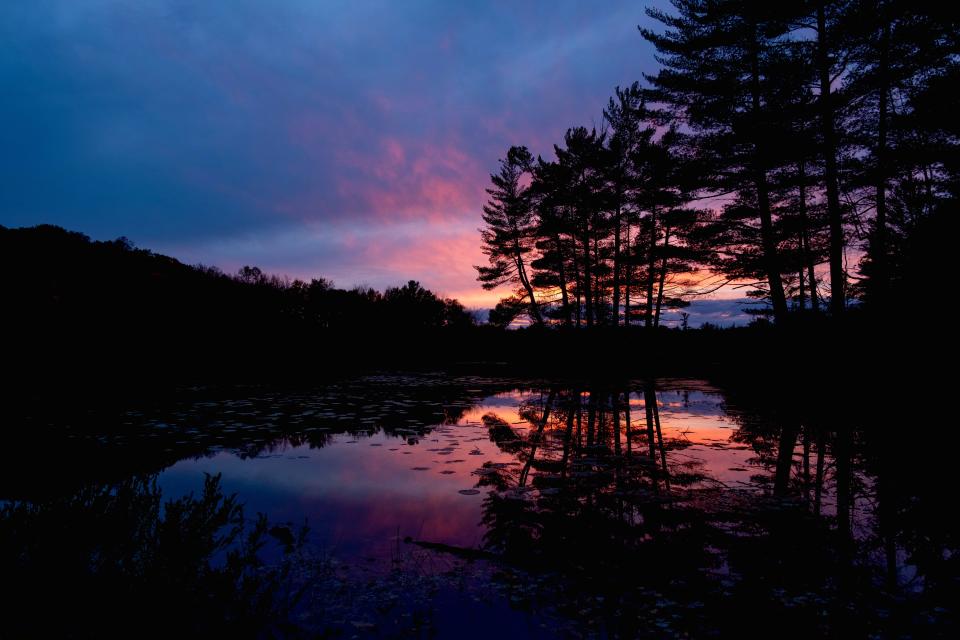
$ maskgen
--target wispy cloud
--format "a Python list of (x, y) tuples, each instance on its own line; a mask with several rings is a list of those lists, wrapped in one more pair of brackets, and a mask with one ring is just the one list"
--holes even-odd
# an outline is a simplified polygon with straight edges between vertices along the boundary
[(52, 222), (102, 238), (126, 235), (141, 245), (166, 251), (189, 261), (232, 266), (255, 263), (279, 272), (332, 277), (347, 284), (364, 280), (377, 287), (405, 278), (418, 278), (427, 286), (477, 300), (492, 299), (475, 285), (472, 265), (481, 260), (476, 232), (488, 174), (510, 144), (528, 144), (535, 153), (548, 154), (568, 126), (596, 123), (612, 87), (629, 83), (654, 67), (652, 53), (634, 28), (646, 19), (641, 5), (625, 0), (598, 6), (572, 0), (531, 3), (378, 2), (285, 0), (196, 3), (173, 0), (14, 0), (0, 4), (0, 77), (6, 92), (0, 104), (0, 223), (10, 226)]

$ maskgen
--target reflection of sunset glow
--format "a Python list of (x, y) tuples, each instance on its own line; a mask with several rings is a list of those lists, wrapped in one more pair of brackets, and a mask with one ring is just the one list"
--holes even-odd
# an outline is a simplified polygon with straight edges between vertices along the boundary
[[(398, 536), (470, 547), (482, 544), (482, 506), (487, 493), (505, 491), (516, 499), (532, 499), (538, 494), (538, 476), (548, 482), (562, 458), (569, 426), (576, 423), (577, 455), (592, 461), (575, 473), (599, 464), (598, 456), (627, 455), (641, 461), (653, 459), (656, 469), (664, 459), (671, 473), (701, 474), (687, 487), (750, 486), (754, 475), (768, 473), (750, 448), (732, 440), (737, 426), (723, 411), (721, 395), (704, 383), (665, 381), (656, 392), (659, 435), (654, 422), (649, 425), (643, 384), (629, 395), (629, 406), (619, 402), (619, 418), (615, 420), (611, 393), (580, 392), (579, 400), (568, 391), (516, 390), (491, 395), (473, 405), (457, 404), (456, 424), (431, 426), (425, 435), (397, 424), (362, 423), (374, 431), (366, 435), (335, 434), (321, 449), (280, 443), (254, 459), (242, 459), (229, 452), (179, 462), (161, 477), (167, 491), (177, 492), (177, 486), (193, 486), (202, 472), (223, 473), (225, 489), (245, 496), (251, 509), (265, 511), (274, 519), (295, 519), (307, 516), (318, 542), (353, 553), (387, 557)], [(582, 450), (591, 424), (601, 440)], [(538, 438), (545, 404), (552, 399), (549, 417)], [(501, 421), (497, 436), (484, 420)], [(336, 417), (336, 402), (325, 413)], [(653, 452), (647, 436), (655, 432)], [(382, 427), (400, 430), (389, 436)], [(484, 482), (495, 474), (496, 483)]]

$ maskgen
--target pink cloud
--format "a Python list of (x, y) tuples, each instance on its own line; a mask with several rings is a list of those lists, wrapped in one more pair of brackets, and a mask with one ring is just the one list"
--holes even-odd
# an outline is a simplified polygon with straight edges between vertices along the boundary
[(453, 143), (439, 144), (423, 141), (401, 141), (395, 138), (386, 138), (379, 143), (380, 153), (364, 154), (353, 151), (338, 152), (337, 156), (340, 166), (347, 168), (334, 179), (339, 202), (375, 218), (386, 219), (415, 219), (437, 221), (463, 218), (465, 214), (478, 212), (484, 200), (483, 186), (487, 178), (486, 171), (480, 167), (476, 160)]

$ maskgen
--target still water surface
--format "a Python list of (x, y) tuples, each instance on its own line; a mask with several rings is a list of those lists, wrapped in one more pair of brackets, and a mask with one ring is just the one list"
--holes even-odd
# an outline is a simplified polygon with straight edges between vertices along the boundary
[[(244, 442), (237, 446), (212, 446), (205, 456), (184, 458), (159, 475), (165, 495), (174, 496), (196, 489), (205, 474), (222, 474), (225, 491), (238, 494), (250, 510), (267, 514), (271, 521), (309, 522), (313, 540), (341, 554), (389, 559), (398, 536), (465, 547), (481, 548), (486, 530), (482, 522), (484, 498), (490, 493), (535, 503), (541, 497), (538, 480), (541, 466), (556, 464), (563, 456), (566, 414), (550, 417), (539, 441), (536, 435), (550, 391), (528, 388), (490, 393), (477, 389), (470, 405), (436, 405), (429, 400), (407, 398), (400, 387), (392, 399), (352, 397), (352, 402), (331, 399), (324, 394), (297, 402), (295, 413), (264, 413), (256, 408), (272, 403), (269, 397), (223, 402), (220, 415), (239, 415), (238, 430), (260, 420), (295, 419), (303, 437), (283, 438), (265, 444)], [(717, 485), (756, 490), (764, 488), (750, 477), (768, 471), (752, 448), (733, 439), (737, 426), (725, 415), (721, 393), (699, 381), (674, 381), (657, 389), (656, 400), (667, 469), (702, 476), (685, 488), (707, 490)], [(631, 392), (628, 406), (620, 396), (622, 417), (616, 443), (612, 432), (589, 450), (592, 456), (602, 455), (602, 447), (648, 457), (644, 393)], [(579, 399), (580, 443), (570, 443), (574, 449), (585, 450), (590, 409), (590, 392), (583, 391)], [(490, 434), (494, 419), (529, 446), (505, 447)], [(442, 407), (443, 419), (401, 418), (418, 407), (428, 411)], [(519, 478), (533, 442), (540, 442), (522, 488)], [(492, 487), (487, 480), (494, 472), (504, 487)], [(593, 425), (594, 430), (612, 429), (611, 425)], [(629, 410), (631, 423), (629, 433), (625, 416)]]
[[(26, 540), (42, 515), (82, 507), (84, 513), (132, 511), (119, 497), (134, 478), (153, 502), (199, 497), (206, 478), (216, 476), (224, 496), (235, 495), (246, 515), (265, 514), (271, 534), (257, 552), (267, 565), (286, 561), (294, 569), (282, 578), (302, 588), (287, 614), (300, 633), (460, 637), (590, 635), (605, 637), (766, 635), (756, 615), (773, 616), (796, 633), (862, 636), (947, 635), (954, 622), (953, 592), (957, 586), (956, 532), (938, 512), (942, 483), (931, 482), (930, 465), (904, 459), (872, 408), (850, 401), (851, 412), (785, 405), (778, 399), (691, 379), (639, 380), (602, 384), (435, 375), (375, 375), (310, 390), (248, 390), (225, 397), (200, 390), (177, 402), (120, 412), (94, 426), (79, 420), (54, 425), (72, 455), (96, 462), (71, 481), (113, 499), (107, 507), (86, 496), (62, 502), (48, 498), (6, 500), (1, 525)], [(177, 544), (190, 546), (196, 523), (186, 517)], [(169, 522), (170, 505), (145, 518)], [(77, 552), (101, 558), (103, 546)], [(223, 563), (227, 549), (202, 562)]]

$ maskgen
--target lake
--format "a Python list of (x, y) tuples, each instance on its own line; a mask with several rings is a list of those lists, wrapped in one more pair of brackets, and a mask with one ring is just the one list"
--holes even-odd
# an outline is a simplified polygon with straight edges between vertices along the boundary
[[(761, 389), (690, 379), (605, 381), (524, 380), (439, 374), (376, 374), (314, 388), (195, 389), (151, 406), (101, 408), (83, 413), (43, 412), (22, 419), (45, 437), (17, 448), (40, 461), (3, 473), (0, 520), (4, 553), (24, 587), (65, 599), (79, 630), (100, 624), (92, 594), (132, 602), (148, 616), (163, 609), (171, 626), (197, 630), (227, 617), (255, 636), (365, 635), (603, 637), (802, 634), (876, 637), (935, 634), (953, 625), (952, 595), (957, 585), (956, 531), (939, 516), (943, 489), (923, 463), (911, 462), (878, 421), (888, 411), (850, 399), (847, 410), (784, 404)], [(13, 628), (28, 632), (48, 631), (45, 620), (33, 618)], [(251, 597), (258, 606), (223, 605), (214, 596), (232, 601)], [(169, 600), (171, 589), (194, 596)]]

